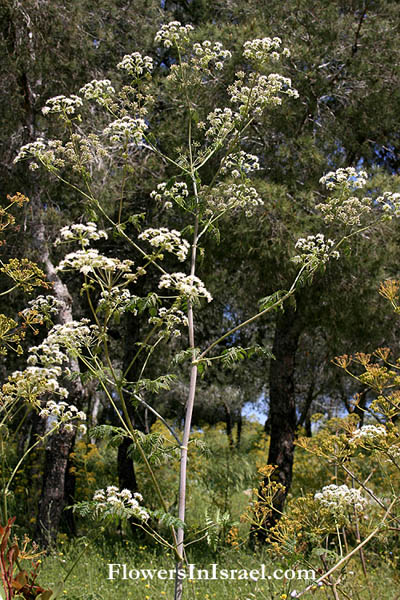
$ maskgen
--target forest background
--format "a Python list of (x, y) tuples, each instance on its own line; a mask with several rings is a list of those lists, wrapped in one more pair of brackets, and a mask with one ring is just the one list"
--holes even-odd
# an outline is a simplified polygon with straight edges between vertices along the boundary
[[(177, 59), (174, 50), (153, 41), (162, 24), (174, 21), (195, 26), (194, 40), (219, 40), (232, 54), (230, 67), (198, 94), (198, 103), (205, 115), (227, 102), (226, 85), (242, 64), (241, 50), (246, 40), (280, 37), (291, 53), (279, 66), (279, 72), (290, 79), (299, 96), (259, 115), (243, 133), (240, 148), (258, 159), (260, 168), (252, 177), (252, 184), (263, 201), (250, 219), (244, 215), (224, 216), (210, 236), (202, 240), (198, 272), (214, 300), (202, 303), (196, 314), (196, 345), (203, 349), (258, 311), (279, 290), (289, 290), (297, 271), (293, 260), (297, 238), (322, 232), (328, 237), (346, 238), (348, 223), (327, 223), (317, 206), (326, 196), (320, 177), (342, 167), (368, 172), (367, 197), (398, 190), (400, 89), (398, 4), (394, 1), (196, 1), (187, 2), (117, 1), (81, 2), (0, 0), (1, 83), (0, 180), (4, 233), (2, 248), (2, 382), (24, 370), (29, 348), (41, 344), (52, 324), (91, 317), (91, 306), (76, 274), (55, 271), (63, 255), (55, 242), (62, 227), (94, 221), (110, 235), (98, 242), (103, 255), (127, 259), (134, 257), (124, 234), (135, 235), (144, 227), (165, 225), (165, 215), (150, 196), (161, 182), (175, 183), (175, 166), (139, 145), (131, 151), (125, 165), (105, 166), (95, 184), (105, 215), (100, 214), (53, 173), (28, 169), (26, 162), (14, 162), (22, 145), (60, 135), (60, 126), (41, 112), (50, 97), (75, 94), (90, 80), (123, 81), (115, 66), (134, 51), (152, 58), (156, 94), (146, 119), (158, 127), (153, 143), (163, 155), (181, 152), (186, 142), (186, 117), (165, 79)], [(375, 349), (386, 347), (398, 355), (396, 287), (379, 286), (398, 277), (398, 222), (381, 219), (379, 202), (372, 205), (377, 222), (343, 246), (340, 258), (323, 264), (281, 306), (222, 340), (218, 349), (228, 359), (203, 369), (194, 408), (189, 458), (187, 526), (192, 532), (194, 561), (247, 564), (278, 559), (288, 566), (302, 563), (297, 554), (322, 574), (371, 534), (379, 517), (373, 514), (364, 535), (336, 517), (333, 532), (324, 526), (302, 549), (295, 542), (290, 555), (279, 533), (269, 534), (284, 510), (296, 515), (297, 501), (329, 484), (359, 486), (373, 471), (387, 510), (396, 492), (397, 472), (364, 460), (383, 448), (362, 447), (365, 472), (338, 473), (339, 458), (333, 449), (325, 462), (310, 440), (324, 447), (318, 435), (349, 436), (371, 424), (387, 427), (397, 445), (396, 412), (374, 411), (374, 401), (385, 387), (396, 390), (395, 363), (381, 377), (381, 382), (366, 376)], [(15, 515), (14, 531), (22, 538), (25, 532), (49, 553), (39, 581), (51, 589), (62, 580), (59, 593), (71, 599), (128, 596), (127, 583), (107, 582), (105, 566), (117, 553), (119, 562), (167, 564), (173, 548), (162, 553), (154, 540), (122, 513), (88, 549), (65, 582), (77, 551), (91, 540), (89, 517), (64, 508), (90, 501), (96, 491), (112, 485), (141, 494), (151, 514), (155, 536), (172, 527), (178, 527), (177, 452), (169, 426), (182, 429), (189, 385), (185, 362), (173, 361), (186, 344), (171, 336), (153, 350), (146, 377), (150, 383), (140, 390), (145, 403), (132, 403), (128, 410), (136, 441), (117, 434), (118, 418), (97, 378), (88, 375), (81, 356), (69, 357), (74, 374), (64, 383), (77, 407), (87, 415), (87, 433), (65, 427), (48, 436), (49, 422), (38, 414), (49, 399), (48, 392), (28, 401), (19, 396), (12, 414), (3, 410), (1, 478), (8, 504), (2, 524)], [(337, 598), (372, 592), (383, 568), (390, 570), (387, 598), (394, 598), (398, 556), (396, 514), (391, 514), (390, 526), (374, 538), (371, 550), (356, 551), (357, 565), (345, 566), (323, 580), (324, 592)], [(135, 294), (143, 300), (111, 321), (108, 331), (113, 367), (126, 371), (134, 347), (146, 339), (149, 315), (154, 318), (154, 272), (136, 284)], [(286, 597), (301, 586), (287, 579), (277, 587), (245, 582), (204, 584), (199, 597)], [(20, 312), (41, 290), (23, 283), (13, 260), (37, 262), (36, 283), (53, 284), (45, 291), (64, 304), (59, 316), (47, 313), (40, 319)], [(160, 583), (135, 582), (144, 598), (181, 593)], [(371, 355), (358, 361), (352, 378), (334, 358), (359, 351)], [(145, 461), (150, 464), (168, 505), (161, 513)], [(113, 234), (106, 216), (117, 222), (121, 196), (129, 218)], [(29, 575), (13, 593), (29, 598), (26, 586), (34, 585)], [(210, 184), (215, 166), (212, 159), (203, 169), (202, 179)], [(252, 406), (265, 417), (265, 424), (247, 418)], [(176, 377), (159, 381), (160, 368)], [(87, 123), (96, 123), (95, 110), (88, 110)], [(178, 216), (172, 225), (183, 228), (185, 218)], [(9, 558), (15, 582), (19, 567)], [(3, 407), (11, 392), (3, 387)], [(130, 318), (138, 310), (143, 319)]]

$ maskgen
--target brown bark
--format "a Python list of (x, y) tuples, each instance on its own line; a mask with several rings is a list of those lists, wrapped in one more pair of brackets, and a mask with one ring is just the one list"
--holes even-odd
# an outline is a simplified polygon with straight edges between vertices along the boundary
[[(295, 360), (301, 329), (301, 325), (295, 307), (287, 306), (284, 313), (280, 314), (277, 319), (272, 352), (275, 357), (270, 366), (269, 390), (270, 402), (269, 412), (270, 442), (268, 464), (277, 466), (273, 478), (284, 486), (283, 490), (275, 496), (273, 510), (267, 515), (263, 524), (263, 528), (257, 531), (257, 536), (261, 541), (265, 540), (267, 530), (273, 526), (280, 517), (291, 485), (294, 454), (294, 445), (297, 423), (294, 382), (295, 366)], [(260, 488), (262, 494), (262, 488), (269, 482), (265, 478)]]
[(62, 512), (65, 507), (65, 481), (69, 454), (74, 441), (75, 433), (62, 430), (51, 437), (46, 452), (43, 480), (42, 496), (39, 502), (38, 519), (35, 537), (36, 541), (43, 547), (51, 546), (56, 540)]

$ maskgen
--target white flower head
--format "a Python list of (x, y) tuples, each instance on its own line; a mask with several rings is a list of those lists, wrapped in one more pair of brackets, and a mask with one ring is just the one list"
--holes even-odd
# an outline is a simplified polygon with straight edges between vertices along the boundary
[(72, 95), (69, 97), (62, 95), (57, 96), (47, 100), (45, 105), (42, 109), (43, 115), (52, 114), (59, 114), (64, 117), (75, 114), (75, 113), (83, 104), (82, 98), (76, 95)]
[(130, 75), (138, 77), (142, 76), (145, 72), (149, 72), (153, 70), (153, 59), (148, 56), (142, 56), (138, 51), (123, 57), (122, 61), (117, 64), (117, 68), (121, 70), (125, 71)]
[(188, 43), (190, 34), (195, 29), (191, 24), (183, 25), (178, 21), (171, 21), (170, 23), (162, 25), (160, 29), (156, 34), (155, 39), (155, 43), (161, 43), (166, 49), (175, 46), (182, 48), (184, 44)]
[(164, 227), (156, 229), (152, 228), (147, 229), (137, 236), (141, 240), (145, 240), (152, 246), (158, 248), (162, 251), (164, 250), (176, 255), (180, 261), (184, 261), (186, 259), (190, 246), (188, 242), (181, 238), (181, 234), (176, 230), (170, 230)]
[(212, 296), (205, 287), (203, 282), (196, 276), (186, 275), (183, 273), (177, 272), (179, 273), (168, 274), (162, 275), (159, 284), (159, 288), (176, 289), (180, 295), (189, 300), (193, 301), (199, 298), (206, 298), (208, 302), (212, 302)]

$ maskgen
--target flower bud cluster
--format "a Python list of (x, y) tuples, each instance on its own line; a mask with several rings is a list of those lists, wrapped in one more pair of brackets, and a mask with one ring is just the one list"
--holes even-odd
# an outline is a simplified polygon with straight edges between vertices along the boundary
[(60, 237), (56, 239), (55, 244), (56, 246), (64, 242), (77, 241), (84, 247), (88, 246), (90, 244), (90, 240), (96, 241), (102, 238), (104, 239), (108, 239), (107, 233), (102, 230), (98, 230), (95, 222), (89, 222), (86, 224), (74, 224), (61, 228), (60, 233)]
[(190, 301), (194, 301), (202, 297), (206, 298), (208, 302), (212, 302), (212, 296), (205, 287), (203, 282), (196, 276), (186, 275), (180, 272), (162, 275), (158, 286), (161, 290), (163, 288), (170, 289), (172, 288), (177, 290), (179, 294)]
[(245, 211), (246, 216), (251, 216), (257, 207), (264, 204), (256, 189), (243, 183), (239, 184), (231, 184), (221, 183), (215, 187), (207, 198), (207, 204), (212, 212), (223, 212), (241, 209)]
[(179, 261), (184, 261), (186, 258), (190, 248), (190, 246), (187, 240), (182, 239), (179, 231), (175, 230), (170, 230), (167, 228), (163, 227), (158, 229), (152, 228), (147, 229), (138, 235), (138, 239), (148, 241), (151, 246), (160, 248), (160, 250), (165, 250), (176, 255)]
[(173, 306), (169, 309), (165, 308), (166, 307), (159, 308), (157, 315), (149, 318), (149, 323), (164, 328), (165, 337), (171, 335), (178, 338), (181, 334), (179, 327), (188, 327), (188, 318), (182, 311), (175, 306)]
[(144, 501), (140, 493), (133, 493), (127, 489), (120, 490), (115, 486), (108, 486), (105, 490), (101, 489), (96, 491), (92, 499), (96, 503), (95, 510), (98, 515), (110, 516), (114, 515), (120, 517), (134, 517), (144, 521), (148, 520), (150, 514), (138, 503)]
[(195, 28), (189, 24), (184, 26), (178, 21), (173, 21), (167, 24), (163, 24), (158, 32), (156, 33), (155, 40), (156, 43), (160, 43), (166, 48), (171, 48), (172, 46), (176, 46), (180, 48), (186, 43), (188, 43), (189, 39), (190, 32)]
[(42, 113), (45, 115), (52, 113), (53, 114), (60, 114), (65, 116), (75, 114), (76, 110), (82, 107), (83, 103), (82, 98), (76, 95), (72, 95), (69, 97), (62, 95), (57, 96), (47, 100), (45, 105), (42, 109)]
[(98, 310), (106, 312), (116, 314), (122, 314), (130, 303), (132, 302), (132, 298), (131, 294), (128, 289), (121, 289), (117, 286), (107, 290), (102, 290), (98, 304)]
[(267, 106), (276, 106), (282, 104), (282, 94), (295, 98), (299, 96), (297, 90), (292, 87), (291, 79), (275, 73), (264, 75), (252, 72), (247, 78), (245, 72), (238, 72), (236, 75), (236, 81), (228, 89), (232, 104), (238, 104), (238, 111), (241, 116), (246, 116), (250, 114), (261, 115)]
[(389, 221), (394, 217), (400, 217), (400, 193), (384, 192), (383, 195), (377, 198), (377, 203), (382, 204), (383, 210), (386, 214)]
[(8, 378), (8, 382), (4, 384), (2, 389), (3, 395), (3, 400), (14, 400), (21, 399), (32, 404), (37, 404), (41, 396), (45, 394), (55, 394), (65, 399), (68, 395), (68, 391), (59, 384), (58, 379), (62, 373), (61, 368), (57, 366), (49, 366), (44, 367), (36, 366), (29, 366), (22, 371), (14, 371)]
[(302, 238), (298, 239), (295, 245), (296, 249), (302, 252), (300, 255), (295, 256), (292, 260), (295, 264), (306, 265), (314, 269), (319, 264), (324, 264), (331, 258), (338, 259), (340, 255), (338, 251), (332, 249), (336, 243), (332, 239), (325, 240), (324, 235), (320, 233), (316, 235), (311, 235), (306, 238)]
[(76, 356), (82, 348), (92, 346), (98, 342), (98, 329), (96, 325), (89, 325), (90, 321), (86, 318), (79, 321), (72, 321), (62, 324), (55, 325), (49, 332), (45, 340), (38, 346), (31, 347), (29, 351), (28, 364), (33, 365), (41, 364), (46, 367), (54, 365), (61, 365), (68, 360), (68, 355)]
[(208, 124), (204, 122), (199, 122), (198, 127), (205, 130), (205, 134), (207, 138), (217, 141), (222, 141), (232, 132), (236, 130), (237, 122), (240, 115), (229, 108), (217, 108), (207, 115)]
[(140, 77), (143, 73), (147, 71), (149, 72), (153, 70), (153, 59), (148, 56), (142, 56), (139, 52), (135, 52), (124, 56), (121, 62), (117, 64), (117, 68), (125, 71), (130, 75)]
[(84, 85), (79, 91), (85, 99), (89, 100), (93, 100), (97, 102), (100, 106), (106, 106), (110, 99), (115, 93), (115, 90), (111, 84), (110, 80), (105, 79), (103, 80), (93, 80)]
[(260, 39), (256, 39), (245, 42), (243, 46), (243, 56), (247, 59), (260, 63), (264, 63), (270, 60), (277, 61), (283, 56), (288, 57), (290, 56), (290, 51), (286, 47), (281, 52), (281, 56), (279, 53), (282, 42), (282, 40), (278, 37), (271, 38), (268, 37)]
[(320, 179), (320, 183), (325, 186), (329, 191), (337, 188), (346, 189), (357, 189), (362, 188), (367, 184), (368, 174), (364, 170), (358, 171), (352, 167), (348, 167), (346, 168), (340, 168), (335, 171), (329, 172)]
[(220, 42), (216, 42), (213, 44), (207, 40), (201, 43), (195, 43), (193, 46), (193, 51), (196, 59), (192, 62), (195, 69), (209, 69), (211, 63), (213, 64), (216, 70), (222, 70), (224, 65), (224, 61), (231, 58), (231, 52), (223, 48), (222, 44)]
[(164, 202), (165, 208), (171, 208), (174, 202), (179, 204), (183, 204), (189, 193), (186, 183), (182, 182), (176, 182), (168, 189), (166, 183), (162, 183), (158, 184), (157, 189), (151, 192), (150, 197), (159, 202)]
[(34, 314), (36, 314), (40, 320), (36, 322), (41, 322), (43, 317), (48, 317), (49, 319), (51, 315), (58, 314), (60, 310), (64, 307), (64, 303), (56, 298), (55, 296), (49, 295), (45, 296), (41, 295), (28, 302), (28, 308), (21, 311), (20, 315), (27, 319), (31, 319)]
[(105, 128), (103, 133), (110, 138), (110, 142), (116, 143), (125, 142), (133, 140), (134, 144), (140, 145), (143, 141), (144, 133), (148, 127), (144, 119), (139, 118), (137, 119), (127, 116), (125, 116), (112, 122)]
[(323, 487), (322, 490), (314, 495), (314, 499), (323, 507), (328, 509), (335, 517), (343, 516), (355, 510), (359, 512), (363, 511), (367, 504), (366, 498), (362, 495), (361, 491), (355, 488), (350, 488), (346, 485), (336, 486), (338, 485), (331, 484), (331, 485)]
[(46, 151), (47, 147), (46, 142), (44, 138), (39, 137), (33, 142), (31, 142), (22, 146), (19, 151), (13, 162), (16, 163), (24, 159), (34, 157), (38, 158)]
[(85, 434), (86, 432), (86, 426), (81, 423), (77, 425), (73, 421), (86, 421), (86, 415), (83, 411), (79, 411), (75, 405), (69, 405), (64, 401), (57, 403), (51, 400), (46, 403), (45, 409), (43, 407), (39, 413), (40, 417), (45, 418), (50, 417), (52, 428), (56, 425), (63, 425), (65, 431), (69, 432), (73, 432), (76, 428), (80, 433)]
[(356, 197), (351, 197), (342, 201), (340, 197), (331, 197), (325, 203), (321, 203), (316, 206), (316, 209), (322, 213), (325, 223), (331, 223), (334, 221), (338, 221), (348, 226), (361, 225), (361, 217), (365, 214), (371, 212), (371, 199), (367, 197), (360, 199)]
[(241, 151), (236, 153), (230, 154), (223, 159), (220, 171), (223, 174), (229, 174), (235, 178), (239, 178), (243, 175), (247, 175), (252, 172), (260, 170), (259, 160), (257, 156)]

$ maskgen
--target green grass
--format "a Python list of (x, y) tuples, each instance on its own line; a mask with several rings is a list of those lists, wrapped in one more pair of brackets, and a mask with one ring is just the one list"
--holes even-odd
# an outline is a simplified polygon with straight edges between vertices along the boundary
[[(149, 579), (142, 577), (136, 580), (123, 580), (122, 576), (111, 581), (108, 577), (108, 563), (127, 564), (127, 569), (164, 569), (168, 570), (173, 568), (173, 556), (158, 549), (143, 545), (139, 546), (131, 542), (119, 541), (113, 544), (108, 543), (96, 548), (89, 547), (81, 558), (63, 586), (61, 598), (71, 600), (172, 600), (174, 584), (173, 580)], [(216, 580), (185, 582), (184, 600), (275, 600), (289, 598), (292, 590), (300, 591), (307, 585), (305, 581), (264, 580), (254, 581), (236, 580)], [(348, 567), (343, 586), (343, 590), (351, 600), (396, 600), (398, 591), (398, 583), (386, 565), (376, 566), (370, 570), (368, 585), (360, 571), (358, 561), (354, 560)], [(207, 568), (211, 571), (211, 563), (217, 563), (220, 569), (258, 569), (261, 563), (265, 563), (266, 574), (271, 573), (278, 568), (288, 569), (290, 565), (274, 562), (269, 558), (242, 548), (240, 551), (225, 551), (217, 556), (203, 552), (199, 557), (189, 556), (189, 560), (199, 568)], [(42, 586), (53, 588), (64, 577), (83, 549), (83, 542), (66, 542), (59, 543), (59, 548), (43, 560), (43, 567), (39, 580)], [(333, 598), (332, 591), (328, 588), (319, 588), (303, 597), (318, 600)], [(341, 599), (347, 597), (339, 593)]]

